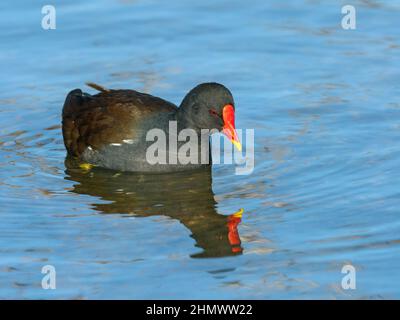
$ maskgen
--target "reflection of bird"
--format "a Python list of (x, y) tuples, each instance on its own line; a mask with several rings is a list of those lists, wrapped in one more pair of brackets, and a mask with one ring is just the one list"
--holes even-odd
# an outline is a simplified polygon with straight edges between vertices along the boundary
[(237, 227), (241, 220), (241, 214), (242, 210), (229, 216), (219, 215), (216, 210), (216, 203), (211, 186), (211, 172), (208, 168), (196, 170), (189, 172), (179, 172), (164, 174), (144, 174), (114, 171), (95, 168), (90, 171), (84, 171), (78, 166), (75, 160), (68, 157), (66, 161), (67, 173), (66, 179), (77, 182), (74, 186), (72, 192), (79, 194), (85, 194), (98, 197), (102, 200), (107, 200), (107, 204), (103, 201), (93, 204), (94, 210), (107, 214), (115, 213), (130, 214), (141, 217), (164, 215), (179, 221), (190, 230), (197, 246), (203, 249), (203, 252), (193, 255), (193, 257), (218, 257), (238, 254), (242, 252), (241, 244)]
[[(75, 89), (67, 95), (62, 114), (62, 124), (64, 143), (69, 155), (76, 157), (84, 162), (102, 167), (124, 171), (149, 172), (168, 172), (199, 168), (210, 164), (209, 143), (209, 137), (213, 129), (224, 132), (236, 147), (241, 150), (235, 127), (235, 109), (232, 95), (228, 89), (221, 84), (213, 83), (203, 83), (191, 90), (184, 98), (179, 108), (171, 103), (159, 98), (132, 90), (112, 90), (90, 83), (89, 85), (101, 92), (94, 95), (84, 93), (79, 89)], [(157, 149), (157, 157), (154, 162), (149, 160), (147, 150), (156, 142), (163, 143), (158, 135), (160, 131), (168, 138), (173, 135), (176, 143), (164, 143), (164, 148), (161, 152)], [(147, 139), (151, 129), (158, 129), (157, 135)], [(176, 136), (184, 129), (191, 129), (192, 137), (187, 130), (183, 136)], [(176, 123), (176, 129), (172, 129), (171, 122)]]

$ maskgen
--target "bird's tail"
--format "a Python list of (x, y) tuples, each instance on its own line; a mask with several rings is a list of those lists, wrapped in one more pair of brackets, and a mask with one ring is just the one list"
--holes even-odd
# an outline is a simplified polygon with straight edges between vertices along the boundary
[(95, 83), (89, 82), (87, 82), (86, 85), (92, 88), (101, 92), (110, 92), (110, 89), (108, 89), (102, 86)]

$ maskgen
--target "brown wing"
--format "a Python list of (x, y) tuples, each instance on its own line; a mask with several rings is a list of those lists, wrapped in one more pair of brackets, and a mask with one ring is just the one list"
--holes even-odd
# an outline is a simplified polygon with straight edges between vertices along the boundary
[(99, 87), (97, 88), (101, 92), (93, 96), (82, 92), (80, 89), (73, 90), (67, 95), (62, 114), (62, 126), (64, 142), (66, 148), (69, 154), (78, 157), (82, 154), (85, 149), (90, 146), (94, 149), (98, 149), (107, 144), (114, 143), (120, 143), (124, 139), (135, 137), (135, 126), (148, 115), (150, 115), (155, 112), (171, 112), (176, 110), (177, 108), (174, 104), (159, 98), (132, 90), (109, 90)]

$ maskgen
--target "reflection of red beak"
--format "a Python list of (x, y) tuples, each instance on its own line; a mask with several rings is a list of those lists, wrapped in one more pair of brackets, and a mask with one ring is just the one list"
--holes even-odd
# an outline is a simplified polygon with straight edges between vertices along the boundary
[(227, 225), (228, 227), (228, 238), (229, 242), (232, 247), (231, 249), (233, 253), (240, 253), (242, 252), (241, 241), (239, 235), (239, 233), (237, 227), (241, 220), (243, 209), (241, 209), (236, 213), (229, 216)]
[(235, 113), (234, 109), (232, 105), (225, 105), (223, 109), (223, 122), (224, 120), (223, 132), (240, 152), (242, 149), (241, 143), (239, 142), (237, 134), (235, 127)]

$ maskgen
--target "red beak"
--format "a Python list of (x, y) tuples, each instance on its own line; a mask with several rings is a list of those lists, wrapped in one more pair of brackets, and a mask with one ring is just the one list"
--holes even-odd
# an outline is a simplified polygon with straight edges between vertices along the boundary
[(235, 127), (235, 113), (234, 109), (232, 105), (229, 104), (224, 106), (223, 111), (223, 122), (224, 120), (223, 132), (230, 140), (239, 151), (243, 150), (242, 149), (241, 143), (239, 142), (237, 134)]

